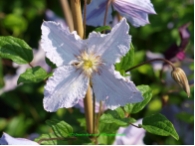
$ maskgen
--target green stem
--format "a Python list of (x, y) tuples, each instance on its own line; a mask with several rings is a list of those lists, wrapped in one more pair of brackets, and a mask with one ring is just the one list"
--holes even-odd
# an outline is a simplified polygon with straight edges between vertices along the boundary
[(172, 68), (173, 69), (175, 69), (175, 67), (173, 63), (163, 58), (158, 58), (150, 60), (149, 60), (137, 65), (126, 70), (126, 72), (130, 71), (141, 66), (145, 64), (150, 63), (154, 61), (163, 61), (169, 64)]
[(28, 63), (31, 68), (33, 68), (33, 65), (30, 63)]
[(130, 122), (131, 125), (137, 128), (142, 128), (142, 127), (135, 125), (131, 123)]

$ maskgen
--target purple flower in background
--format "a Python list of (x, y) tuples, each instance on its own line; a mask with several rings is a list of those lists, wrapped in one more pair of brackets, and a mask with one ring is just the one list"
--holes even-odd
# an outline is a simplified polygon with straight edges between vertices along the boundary
[(179, 59), (181, 61), (185, 59), (185, 53), (184, 51), (189, 42), (190, 37), (190, 33), (188, 29), (188, 27), (190, 24), (191, 23), (187, 23), (185, 24), (178, 28), (180, 29), (178, 29), (180, 36), (181, 42), (179, 46), (175, 43), (174, 43), (166, 50), (165, 51), (163, 54), (164, 55), (166, 59), (173, 61), (176, 59)]
[(124, 18), (122, 21), (115, 26), (110, 33), (106, 35), (94, 32), (90, 33), (88, 40), (83, 40), (74, 32), (70, 33), (69, 28), (63, 29), (61, 25), (54, 22), (43, 22), (41, 29), (42, 29), (42, 40), (41, 44), (48, 58), (57, 65), (58, 68), (54, 71), (53, 77), (50, 77), (45, 87), (44, 94), (44, 101), (43, 101), (45, 110), (53, 112), (63, 107), (67, 108), (72, 107), (78, 103), (80, 99), (83, 99), (86, 94), (87, 89), (89, 85), (89, 81), (91, 81), (93, 86), (93, 90), (98, 102), (103, 100), (107, 108), (114, 109), (125, 104), (130, 103), (141, 102), (143, 99), (140, 91), (136, 87), (132, 81), (128, 81), (123, 77), (121, 76), (119, 72), (115, 71), (113, 64), (120, 61), (120, 58), (126, 54), (129, 51), (131, 38), (128, 34), (129, 26)]
[(46, 21), (54, 21), (58, 23), (60, 23), (61, 27), (65, 28), (66, 26), (67, 28), (67, 24), (66, 24), (65, 20), (56, 15), (52, 10), (48, 9), (45, 11), (45, 17)]
[(4, 132), (1, 138), (0, 139), (0, 145), (39, 145), (39, 144), (33, 141), (23, 138), (14, 138), (6, 133)]
[[(143, 140), (144, 137), (146, 132), (143, 128), (138, 128), (131, 125), (127, 127), (122, 127), (118, 130), (117, 134), (122, 134), (126, 136), (116, 136), (116, 138), (113, 144), (116, 145), (144, 145)], [(135, 125), (142, 124), (142, 119), (139, 120), (135, 123)]]
[[(147, 24), (149, 24), (148, 15), (149, 14), (156, 14), (156, 13), (150, 0), (111, 0), (111, 5), (108, 9), (108, 13), (107, 20), (106, 24), (108, 25), (112, 20), (112, 10), (111, 6), (113, 6), (114, 10), (116, 10), (119, 14), (127, 19), (132, 25), (136, 27), (143, 26)], [(92, 0), (92, 1), (87, 7), (87, 25), (98, 26), (102, 26), (103, 24), (104, 17), (106, 8), (106, 6), (109, 0)]]

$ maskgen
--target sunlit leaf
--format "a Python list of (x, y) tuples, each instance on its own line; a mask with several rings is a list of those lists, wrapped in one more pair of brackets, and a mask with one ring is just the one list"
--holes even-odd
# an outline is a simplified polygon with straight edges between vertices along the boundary
[(13, 36), (5, 36), (7, 37), (1, 36), (0, 39), (0, 57), (10, 59), (18, 64), (26, 64), (32, 61), (33, 57), (33, 53), (31, 47), (24, 41), (20, 39), (12, 37)]
[(40, 82), (44, 80), (50, 76), (50, 74), (49, 74), (42, 68), (38, 66), (36, 67), (30, 68), (26, 70), (23, 74), (20, 75), (18, 79), (17, 84), (22, 83), (33, 83)]
[(143, 118), (142, 127), (147, 131), (154, 134), (164, 136), (171, 136), (178, 140), (179, 138), (179, 137), (172, 123), (164, 116), (160, 114), (156, 114), (154, 115), (153, 115), (146, 117)]

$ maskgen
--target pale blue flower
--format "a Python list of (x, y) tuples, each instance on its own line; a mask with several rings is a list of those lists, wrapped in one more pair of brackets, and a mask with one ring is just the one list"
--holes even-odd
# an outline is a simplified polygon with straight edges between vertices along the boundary
[(0, 145), (39, 145), (39, 144), (33, 141), (23, 138), (14, 138), (6, 133), (4, 132), (1, 138), (0, 139)]
[[(147, 24), (149, 24), (148, 15), (149, 14), (156, 14), (156, 13), (150, 0), (111, 0), (111, 5), (108, 9), (107, 20), (106, 24), (108, 25), (112, 20), (112, 8), (111, 6), (122, 16), (126, 18), (132, 25), (136, 27), (143, 26)], [(98, 26), (102, 26), (103, 24), (106, 7), (106, 5), (109, 0), (92, 0), (92, 1), (87, 7), (87, 25)]]
[(64, 29), (61, 26), (61, 25), (54, 22), (43, 22), (41, 29), (42, 29), (42, 36), (41, 45), (45, 52), (47, 57), (58, 66), (54, 72), (53, 77), (49, 78), (45, 87), (44, 94), (44, 99), (43, 101), (45, 110), (52, 112), (64, 107), (68, 108), (73, 106), (79, 102), (79, 100), (84, 98), (90, 81), (92, 83), (93, 91), (98, 102), (103, 100), (107, 108), (114, 109), (125, 104), (139, 102), (143, 100), (141, 92), (137, 90), (133, 82), (128, 80), (121, 76), (119, 72), (115, 71), (114, 66), (115, 63), (120, 61), (120, 58), (126, 54), (129, 50), (130, 46), (131, 38), (128, 34), (129, 30), (129, 26), (124, 18), (121, 22), (116, 25), (109, 34), (102, 34), (94, 32), (90, 33), (88, 40), (83, 40), (74, 32), (70, 33), (68, 28)]
[[(143, 139), (145, 136), (146, 131), (142, 128), (138, 128), (131, 125), (127, 127), (120, 127), (117, 132), (117, 134), (120, 134), (120, 136), (116, 136), (115, 140), (113, 144), (116, 145), (145, 145), (143, 141)], [(142, 124), (142, 119), (140, 119), (135, 123), (134, 123), (135, 125)]]

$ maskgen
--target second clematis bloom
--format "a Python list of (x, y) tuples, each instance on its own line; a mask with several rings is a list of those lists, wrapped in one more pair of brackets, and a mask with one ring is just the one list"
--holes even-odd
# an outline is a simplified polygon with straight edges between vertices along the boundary
[(110, 7), (108, 7), (108, 12), (107, 21), (106, 25), (108, 25), (111, 20), (112, 22), (112, 10), (111, 6), (113, 6), (114, 10), (116, 10), (119, 14), (127, 19), (132, 25), (136, 27), (143, 26), (147, 24), (149, 24), (148, 15), (149, 14), (156, 14), (156, 13), (150, 0), (92, 0), (92, 1), (87, 7), (87, 23), (88, 25), (97, 26), (102, 26), (103, 24), (104, 17), (107, 3), (110, 1)]
[(1, 138), (0, 139), (0, 145), (40, 145), (38, 143), (24, 138), (15, 138), (11, 136), (4, 132)]
[(124, 18), (121, 22), (116, 25), (109, 34), (102, 34), (94, 32), (90, 33), (89, 38), (83, 41), (75, 32), (70, 33), (68, 28), (64, 29), (58, 24), (54, 22), (43, 22), (41, 29), (42, 29), (42, 36), (41, 45), (45, 52), (47, 57), (58, 66), (54, 72), (53, 77), (49, 78), (45, 87), (44, 94), (44, 101), (43, 101), (45, 110), (52, 112), (64, 107), (68, 108), (72, 107), (85, 97), (88, 86), (91, 84), (97, 101), (104, 101), (107, 108), (114, 109), (120, 106), (122, 106), (128, 103), (132, 103), (141, 102), (143, 99), (140, 91), (137, 90), (136, 87), (132, 81), (128, 81), (120, 75), (120, 73), (114, 70), (114, 64), (120, 61), (120, 58), (128, 52), (130, 47), (131, 38), (128, 34), (129, 26)]

